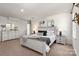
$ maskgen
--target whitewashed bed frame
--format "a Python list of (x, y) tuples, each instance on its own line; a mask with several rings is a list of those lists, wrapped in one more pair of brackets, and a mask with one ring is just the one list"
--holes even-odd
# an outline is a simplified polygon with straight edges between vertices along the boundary
[(23, 39), (21, 37), (21, 45), (23, 45), (24, 46), (32, 49), (43, 54), (44, 55), (46, 55), (46, 46), (45, 45), (47, 44), (42, 41), (40, 41), (33, 39), (27, 39), (27, 41), (23, 42)]

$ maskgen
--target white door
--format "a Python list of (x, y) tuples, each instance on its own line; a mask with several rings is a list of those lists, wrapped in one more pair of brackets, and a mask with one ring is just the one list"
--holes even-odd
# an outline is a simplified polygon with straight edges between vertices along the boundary
[(27, 24), (27, 35), (30, 35), (30, 24)]
[(79, 25), (77, 23), (73, 22), (73, 45), (76, 55), (78, 55), (79, 57)]

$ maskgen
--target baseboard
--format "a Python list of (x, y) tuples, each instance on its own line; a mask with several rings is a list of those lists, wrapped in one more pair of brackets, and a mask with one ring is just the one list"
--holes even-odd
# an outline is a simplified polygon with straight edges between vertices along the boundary
[(20, 38), (14, 38), (16, 39), (12, 39), (1, 41), (3, 42), (15, 40)]

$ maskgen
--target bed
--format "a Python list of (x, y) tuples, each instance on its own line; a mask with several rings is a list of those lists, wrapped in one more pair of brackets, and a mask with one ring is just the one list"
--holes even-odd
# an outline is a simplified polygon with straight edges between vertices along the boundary
[[(53, 34), (49, 34), (46, 36), (37, 35), (37, 34), (31, 34), (31, 35), (23, 35), (23, 36), (21, 36), (21, 38), (20, 38), (20, 43), (23, 46), (30, 48), (38, 52), (42, 53), (45, 56), (50, 51), (50, 47), (56, 39), (56, 35), (53, 33), (52, 32), (49, 32)], [(51, 42), (49, 43), (48, 42), (46, 43), (45, 39), (46, 39)], [(43, 40), (44, 39), (44, 40)], [(48, 43), (48, 44), (47, 43)]]

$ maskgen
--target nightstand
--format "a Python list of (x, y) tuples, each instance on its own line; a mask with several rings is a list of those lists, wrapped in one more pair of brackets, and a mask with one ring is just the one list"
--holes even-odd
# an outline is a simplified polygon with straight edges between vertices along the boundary
[(66, 42), (66, 37), (65, 36), (61, 36), (57, 35), (56, 42), (57, 43), (64, 44), (65, 46)]

